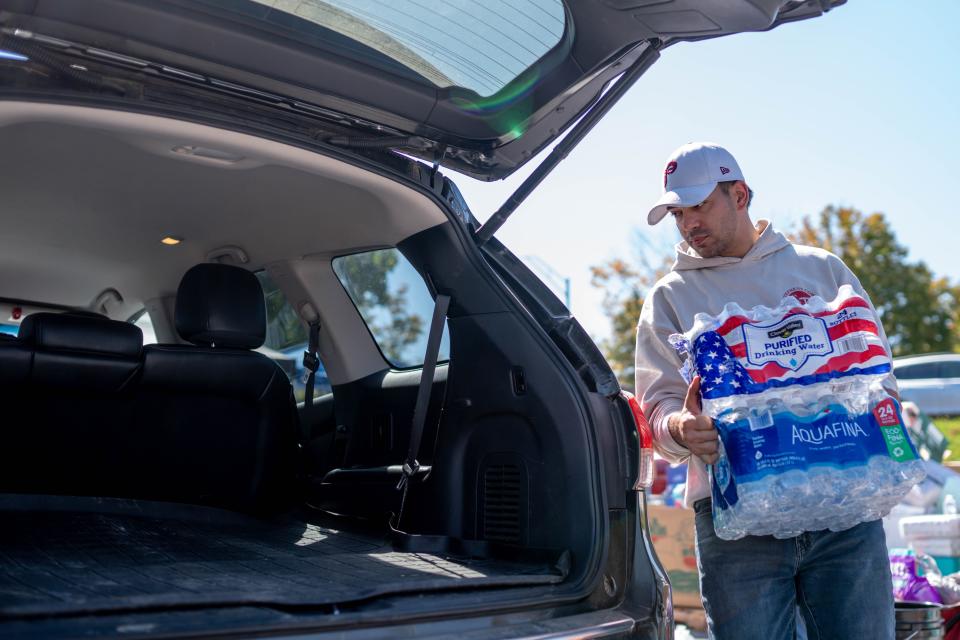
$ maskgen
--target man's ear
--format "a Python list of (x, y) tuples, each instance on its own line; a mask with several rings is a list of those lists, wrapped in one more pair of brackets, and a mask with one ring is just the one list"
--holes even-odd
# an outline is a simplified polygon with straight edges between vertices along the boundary
[(737, 210), (745, 209), (746, 210), (749, 203), (749, 189), (744, 181), (738, 181), (733, 185), (732, 192), (733, 199)]

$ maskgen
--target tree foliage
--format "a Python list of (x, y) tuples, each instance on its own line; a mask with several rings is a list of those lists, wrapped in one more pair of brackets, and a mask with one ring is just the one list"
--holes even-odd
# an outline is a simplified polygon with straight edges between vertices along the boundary
[(266, 272), (262, 272), (261, 283), (263, 287), (266, 308), (267, 330), (265, 344), (271, 348), (281, 350), (297, 345), (306, 343), (308, 339), (307, 329), (283, 294), (266, 276)]
[(385, 355), (394, 365), (405, 366), (419, 362), (420, 353), (411, 358), (406, 352), (407, 348), (419, 340), (425, 329), (425, 320), (419, 314), (411, 312), (407, 297), (409, 285), (403, 282), (391, 287), (388, 276), (399, 267), (399, 253), (393, 249), (355, 254), (336, 261), (336, 271)]
[(645, 293), (656, 281), (669, 270), (670, 260), (665, 257), (656, 265), (642, 256), (635, 266), (620, 258), (614, 258), (601, 265), (591, 267), (591, 285), (603, 291), (602, 307), (612, 326), (611, 337), (601, 342), (603, 352), (623, 387), (632, 390), (634, 386), (635, 350), (636, 329)]
[(898, 242), (883, 213), (863, 214), (856, 209), (829, 206), (816, 217), (806, 216), (792, 238), (795, 242), (821, 247), (839, 256), (857, 276), (878, 310), (895, 356), (953, 350), (960, 346), (958, 332), (958, 311), (960, 300), (960, 286), (952, 285), (946, 278), (937, 278), (923, 261), (909, 261), (907, 248)]

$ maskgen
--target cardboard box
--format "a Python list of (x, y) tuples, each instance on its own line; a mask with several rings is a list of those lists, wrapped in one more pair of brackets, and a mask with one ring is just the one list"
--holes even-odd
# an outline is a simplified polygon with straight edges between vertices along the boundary
[(672, 587), (674, 607), (685, 607), (702, 608), (698, 585), (699, 579), (695, 551), (695, 536), (694, 513), (691, 509), (658, 505), (648, 505), (648, 520), (651, 538), (661, 563), (668, 574)]
[(674, 618), (676, 623), (683, 624), (690, 629), (697, 631), (706, 631), (707, 627), (705, 610), (699, 607), (695, 608), (689, 607), (674, 607)]

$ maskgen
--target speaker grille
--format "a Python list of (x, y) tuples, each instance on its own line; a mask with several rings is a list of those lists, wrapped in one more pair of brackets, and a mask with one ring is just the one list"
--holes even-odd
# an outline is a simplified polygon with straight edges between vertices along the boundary
[(514, 464), (494, 464), (486, 467), (483, 476), (483, 500), (482, 537), (487, 540), (512, 543), (520, 543), (522, 536), (522, 517), (526, 502), (523, 490), (523, 475), (519, 466)]

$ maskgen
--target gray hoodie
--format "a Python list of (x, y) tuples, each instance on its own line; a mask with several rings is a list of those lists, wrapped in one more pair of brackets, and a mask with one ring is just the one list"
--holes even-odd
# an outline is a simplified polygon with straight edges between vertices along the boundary
[[(666, 339), (672, 334), (690, 330), (695, 313), (719, 314), (727, 302), (736, 302), (745, 308), (761, 305), (776, 306), (784, 296), (792, 295), (804, 302), (810, 295), (817, 295), (828, 301), (836, 296), (841, 285), (850, 284), (858, 294), (869, 300), (857, 278), (838, 257), (822, 249), (792, 244), (765, 219), (756, 223), (761, 236), (743, 258), (729, 257), (702, 258), (685, 241), (677, 245), (677, 257), (671, 272), (656, 283), (644, 300), (637, 331), (636, 366), (636, 396), (640, 398), (643, 411), (653, 430), (655, 450), (670, 462), (679, 463), (689, 459), (685, 503), (689, 506), (701, 498), (709, 496), (709, 481), (704, 463), (674, 440), (667, 427), (668, 416), (681, 410), (687, 387), (679, 372), (682, 361)], [(891, 351), (881, 327), (881, 337), (889, 355)], [(886, 385), (895, 390), (895, 382), (892, 377)]]

